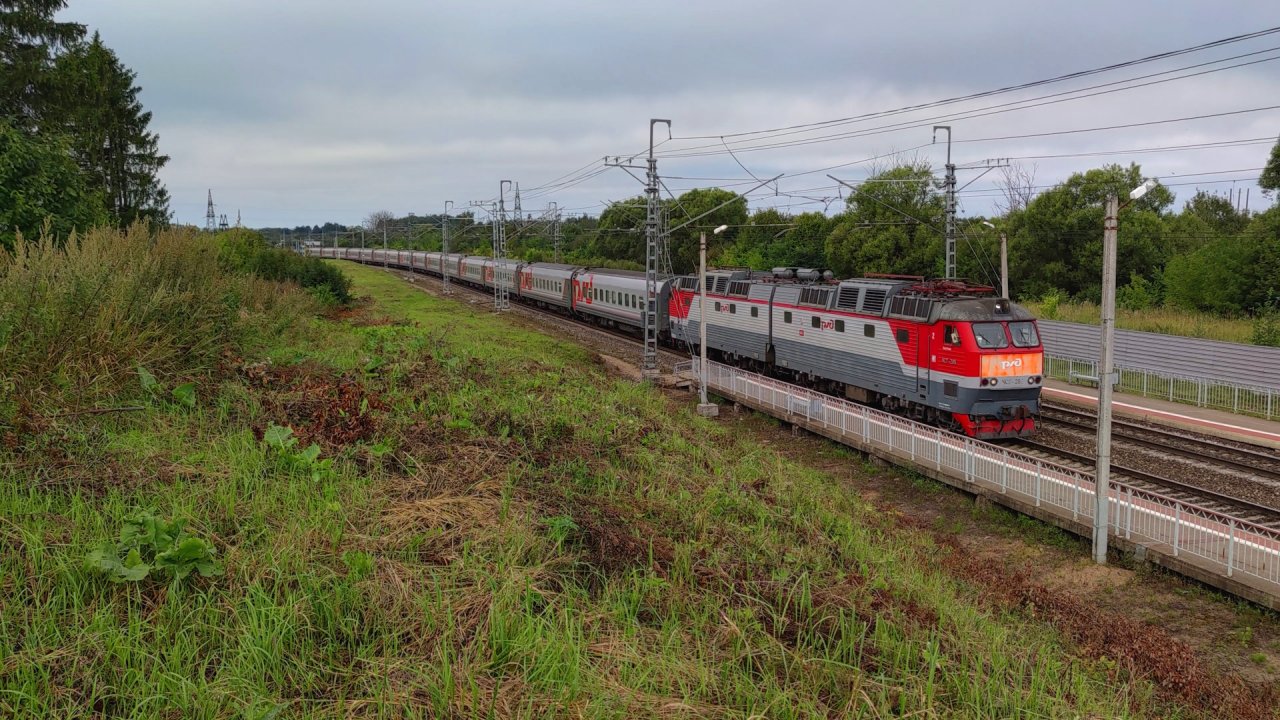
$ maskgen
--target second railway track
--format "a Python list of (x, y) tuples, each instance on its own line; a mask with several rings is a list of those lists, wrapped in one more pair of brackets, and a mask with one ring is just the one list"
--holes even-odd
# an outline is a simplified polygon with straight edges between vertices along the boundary
[[(1233, 470), (1268, 482), (1280, 484), (1280, 454), (1267, 449), (1245, 447), (1241, 444), (1215, 441), (1174, 430), (1161, 428), (1121, 419), (1112, 419), (1112, 440), (1135, 446)], [(1090, 432), (1097, 432), (1097, 417), (1092, 413), (1056, 405), (1043, 404), (1041, 417), (1046, 421)]]

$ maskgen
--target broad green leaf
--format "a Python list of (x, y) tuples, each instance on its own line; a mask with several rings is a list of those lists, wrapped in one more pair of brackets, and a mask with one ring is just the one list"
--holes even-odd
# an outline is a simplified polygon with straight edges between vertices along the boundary
[(177, 386), (170, 392), (177, 402), (185, 407), (192, 408), (196, 408), (196, 387), (194, 383), (188, 382)]
[(285, 449), (297, 441), (291, 437), (293, 432), (291, 428), (272, 424), (266, 430), (263, 435), (263, 441), (269, 446), (281, 450)]
[(321, 450), (317, 444), (312, 444), (298, 454), (298, 458), (306, 464), (310, 465), (316, 461), (320, 454)]
[(137, 365), (136, 369), (142, 389), (149, 393), (154, 393), (160, 385), (154, 375), (141, 365)]

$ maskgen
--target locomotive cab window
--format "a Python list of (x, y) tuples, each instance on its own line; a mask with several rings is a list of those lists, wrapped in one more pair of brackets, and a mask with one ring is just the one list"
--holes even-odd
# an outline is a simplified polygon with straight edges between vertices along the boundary
[(895, 334), (897, 342), (904, 343), (909, 342), (910, 338), (910, 334), (908, 330), (904, 329), (898, 329)]
[(985, 349), (996, 349), (1008, 347), (1009, 343), (1003, 326), (999, 323), (974, 323), (972, 327), (978, 347)]
[(959, 345), (961, 341), (958, 331), (954, 325), (946, 325), (944, 331), (944, 340), (947, 345)]
[(1034, 347), (1040, 345), (1039, 340), (1035, 325), (1031, 322), (1010, 322), (1009, 328), (1013, 343), (1017, 347)]

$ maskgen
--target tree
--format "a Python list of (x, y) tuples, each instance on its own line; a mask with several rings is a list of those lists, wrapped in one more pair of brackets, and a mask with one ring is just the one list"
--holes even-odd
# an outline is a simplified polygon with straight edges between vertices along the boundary
[(1014, 163), (1000, 169), (1004, 179), (999, 184), (1003, 198), (995, 200), (995, 205), (1002, 215), (1020, 210), (1026, 207), (1034, 197), (1036, 165), (1032, 165), (1029, 169), (1021, 163)]
[(1232, 315), (1256, 312), (1265, 308), (1274, 297), (1280, 297), (1280, 205), (1256, 216), (1244, 232), (1219, 238), (1191, 252), (1171, 258), (1165, 270), (1166, 297), (1170, 303), (1185, 308)]
[(1213, 231), (1223, 234), (1234, 234), (1242, 231), (1248, 223), (1248, 217), (1237, 211), (1230, 200), (1201, 190), (1184, 206), (1182, 213), (1196, 216), (1205, 222)]
[(381, 233), (396, 219), (393, 212), (386, 210), (379, 210), (370, 213), (363, 222), (364, 228), (371, 233)]
[(47, 81), (54, 51), (77, 41), (84, 36), (84, 25), (55, 21), (54, 15), (66, 6), (66, 0), (0, 0), (0, 116), (8, 118), (15, 128), (28, 132), (34, 132), (48, 98)]
[[(1143, 182), (1141, 167), (1110, 165), (1073, 175), (1064, 182), (1036, 197), (1023, 211), (1011, 213), (1006, 220), (1010, 247), (1010, 275), (1023, 296), (1037, 296), (1059, 288), (1070, 295), (1097, 300), (1101, 293), (1101, 267), (1104, 205), (1108, 195), (1114, 194), (1127, 201), (1129, 191)], [(1120, 212), (1117, 277), (1141, 276), (1152, 280), (1169, 256), (1162, 239), (1164, 228), (1161, 212), (1173, 203), (1173, 195), (1164, 186), (1158, 186)]]
[(140, 88), (134, 84), (137, 75), (121, 63), (115, 53), (104, 45), (96, 32), (90, 42), (74, 44), (57, 59), (52, 80), (66, 103), (55, 119), (69, 138), (74, 156), (93, 184), (102, 190), (110, 215), (117, 225), (126, 226), (142, 219), (164, 225), (168, 219), (168, 194), (157, 174), (170, 158), (158, 153), (158, 137), (147, 129), (153, 114), (144, 110), (138, 98)]
[[(699, 237), (702, 230), (707, 232), (708, 263), (716, 262), (722, 253), (735, 239), (740, 227), (747, 224), (748, 214), (746, 198), (731, 191), (718, 188), (700, 188), (687, 191), (670, 203), (668, 228), (678, 228), (668, 232), (668, 245), (673, 271), (679, 274), (696, 273), (699, 253)], [(711, 230), (721, 225), (731, 226), (727, 231), (719, 235), (712, 234)]]
[(1265, 194), (1269, 197), (1272, 192), (1280, 189), (1280, 138), (1278, 138), (1276, 143), (1272, 149), (1269, 158), (1259, 179), (1259, 184)]
[(69, 149), (63, 141), (33, 138), (15, 128), (6, 121), (0, 119), (0, 247), (11, 248), (18, 232), (27, 237), (37, 237), (46, 226), (55, 237), (64, 238), (76, 229), (86, 229), (103, 221), (106, 215), (101, 198), (91, 186), (72, 159)]
[(841, 276), (861, 275), (869, 272), (939, 276), (943, 270), (942, 260), (944, 200), (934, 187), (931, 169), (926, 163), (912, 162), (880, 172), (858, 186), (848, 198), (846, 212), (839, 216), (826, 242), (826, 257), (832, 268)]

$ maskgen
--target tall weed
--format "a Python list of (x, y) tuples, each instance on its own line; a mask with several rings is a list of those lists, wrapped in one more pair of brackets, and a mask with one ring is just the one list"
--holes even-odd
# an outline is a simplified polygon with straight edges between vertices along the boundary
[(213, 369), (221, 356), (253, 336), (277, 334), (313, 304), (306, 295), (281, 284), (219, 270), (217, 241), (191, 230), (177, 229), (153, 232), (143, 224), (126, 230), (100, 229), (72, 236), (63, 244), (47, 236), (37, 241), (19, 241), (11, 252), (0, 252), (0, 424), (6, 424), (19, 408), (90, 407), (138, 380), (134, 369), (141, 366), (162, 377), (198, 374)]

